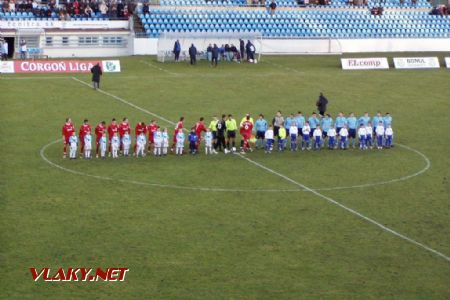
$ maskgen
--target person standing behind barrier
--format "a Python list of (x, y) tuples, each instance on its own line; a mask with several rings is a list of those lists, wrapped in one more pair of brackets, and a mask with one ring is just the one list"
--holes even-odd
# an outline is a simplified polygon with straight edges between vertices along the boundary
[(209, 44), (206, 51), (207, 57), (206, 57), (209, 62), (213, 61), (212, 60), (212, 50), (213, 48), (211, 44)]
[(211, 65), (215, 67), (217, 67), (219, 53), (219, 49), (217, 45), (215, 43), (212, 49), (212, 56)]
[(179, 40), (176, 40), (174, 44), (173, 52), (175, 57), (175, 62), (178, 62), (179, 60), (179, 58), (181, 50), (181, 46)]
[(191, 65), (195, 65), (196, 64), (196, 60), (197, 50), (195, 46), (193, 45), (195, 44), (191, 44), (191, 47), (189, 49), (190, 63)]
[(27, 57), (27, 44), (25, 40), (23, 38), (20, 43), (20, 58), (21, 60), (25, 60)]
[(100, 78), (102, 75), (102, 71), (100, 66), (98, 62), (96, 65), (91, 68), (92, 78), (93, 86), (94, 90), (99, 89)]
[(240, 60), (242, 61), (244, 60), (245, 44), (245, 43), (243, 39), (241, 39), (239, 40), (240, 54)]
[(2, 60), (5, 61), (9, 60), (8, 59), (9, 51), (8, 47), (8, 43), (5, 39), (3, 42)]

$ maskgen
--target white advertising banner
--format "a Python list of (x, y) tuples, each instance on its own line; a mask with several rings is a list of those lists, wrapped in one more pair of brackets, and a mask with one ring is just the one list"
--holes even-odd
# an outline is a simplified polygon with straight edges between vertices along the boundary
[(450, 57), (445, 57), (445, 61), (447, 69), (448, 68), (450, 68)]
[(14, 73), (14, 62), (12, 61), (0, 61), (0, 73)]
[(102, 68), (103, 72), (121, 72), (120, 60), (109, 60), (107, 61), (102, 61)]
[(379, 57), (377, 58), (355, 58), (341, 59), (342, 69), (347, 70), (358, 70), (379, 69), (389, 69), (389, 66), (387, 58), (383, 57)]
[(440, 68), (440, 66), (439, 61), (437, 57), (402, 57), (398, 58), (394, 58), (394, 64), (396, 69), (423, 69), (436, 68)]

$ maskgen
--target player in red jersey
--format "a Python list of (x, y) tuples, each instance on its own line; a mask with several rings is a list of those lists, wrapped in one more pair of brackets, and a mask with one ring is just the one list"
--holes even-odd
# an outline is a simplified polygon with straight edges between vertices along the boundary
[(72, 135), (74, 131), (75, 133), (75, 128), (72, 122), (71, 118), (67, 118), (65, 123), (62, 128), (62, 136), (64, 144), (64, 151), (63, 158), (66, 158), (67, 146), (69, 142), (69, 139)]
[(97, 125), (95, 129), (96, 141), (96, 156), (98, 159), (99, 155), (99, 148), (100, 144), (99, 143), (101, 138), (106, 131), (106, 123), (107, 122), (103, 121)]
[(124, 116), (122, 123), (119, 124), (119, 129), (120, 145), (120, 151), (122, 151), (123, 147), (122, 142), (121, 142), (124, 135), (126, 133), (130, 134), (131, 133), (131, 129), (127, 118), (125, 117)]
[(115, 118), (113, 118), (110, 124), (107, 129), (108, 130), (109, 146), (109, 155), (111, 155), (111, 140), (116, 132), (117, 134), (118, 132), (119, 127), (118, 125)]
[(181, 128), (182, 130), (184, 125), (183, 123), (184, 121), (184, 117), (180, 117), (179, 122), (176, 124), (173, 136), (173, 143), (171, 149), (172, 153), (173, 152), (176, 145), (176, 136)]
[(81, 158), (84, 152), (84, 139), (85, 135), (89, 132), (91, 132), (91, 127), (89, 123), (88, 124), (88, 119), (84, 119), (83, 123), (80, 127), (79, 132), (79, 139), (81, 147), (80, 148), (80, 156)]
[(202, 136), (201, 135), (202, 132), (206, 132), (206, 128), (204, 124), (204, 119), (202, 116), (197, 123), (196, 123), (194, 127), (196, 134), (198, 138), (197, 145), (197, 152), (200, 144)]
[(243, 144), (242, 153), (245, 153), (245, 151), (251, 150), (249, 143), (249, 138), (250, 140), (253, 128), (253, 122), (251, 122), (250, 117), (251, 116), (247, 116), (244, 122), (241, 123), (240, 132), (241, 135), (243, 139)]
[(143, 133), (145, 136), (147, 133), (147, 128), (144, 122), (139, 122), (135, 127), (135, 134), (136, 142), (134, 146), (134, 150), (133, 155), (135, 155), (137, 146), (137, 140), (139, 135)]
[(151, 151), (154, 144), (154, 134), (157, 130), (160, 127), (156, 124), (158, 123), (154, 120), (151, 120), (150, 124), (147, 127), (147, 131), (149, 136), (148, 143), (148, 150)]

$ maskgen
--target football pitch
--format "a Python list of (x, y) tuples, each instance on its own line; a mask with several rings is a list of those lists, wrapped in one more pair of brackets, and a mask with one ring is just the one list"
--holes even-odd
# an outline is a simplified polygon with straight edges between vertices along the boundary
[[(90, 88), (90, 75), (0, 75), (0, 138), (2, 151), (0, 183), (1, 299), (119, 298), (137, 299), (450, 299), (450, 108), (450, 71), (446, 69), (413, 71), (341, 71), (339, 56), (266, 56), (257, 64), (220, 64), (213, 69), (204, 61), (193, 67), (185, 63), (157, 63), (155, 57), (130, 57), (121, 59), (122, 73), (104, 74), (99, 92)], [(137, 122), (155, 120), (172, 135), (174, 124), (183, 115), (188, 129), (204, 116), (207, 126), (212, 117), (232, 113), (238, 122), (249, 112), (255, 118), (262, 112), (270, 121), (278, 109), (285, 115), (301, 111), (309, 117), (321, 90), (329, 98), (328, 112), (335, 118), (338, 112), (373, 115), (378, 111), (392, 114), (395, 146), (391, 149), (361, 151), (356, 149), (264, 153), (260, 150), (245, 154), (195, 155), (135, 158), (72, 160), (62, 158), (61, 128), (66, 117), (71, 117), (77, 130), (86, 117), (94, 128), (99, 121), (128, 118), (133, 129)], [(34, 282), (30, 271), (32, 267), (39, 269), (95, 268), (124, 267), (129, 269), (124, 282)]]

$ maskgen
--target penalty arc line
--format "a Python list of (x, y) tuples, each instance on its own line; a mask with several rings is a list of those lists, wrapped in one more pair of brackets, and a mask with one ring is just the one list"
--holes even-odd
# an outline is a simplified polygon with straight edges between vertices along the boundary
[(353, 209), (348, 207), (337, 201), (315, 190), (308, 187), (301, 183), (294, 180), (289, 177), (282, 174), (242, 155), (237, 153), (238, 156), (252, 164), (273, 174), (284, 179), (289, 182), (312, 193), (313, 194), (333, 204), (370, 223), (380, 228), (385, 231), (394, 235), (417, 246), (430, 252), (450, 262), (450, 257), (444, 254), (410, 238), (364, 215)]
[[(389, 233), (413, 244), (438, 256), (450, 262), (450, 258), (444, 254), (410, 238), (366, 216), (351, 208), (350, 208), (331, 198), (290, 178), (263, 165), (240, 154), (236, 154), (241, 158), (256, 166), (284, 179), (289, 182), (331, 203), (370, 223)], [(98, 89), (96, 90), (100, 92), (141, 111), (161, 119), (173, 125), (176, 124), (175, 123), (165, 118), (140, 107), (121, 98), (105, 91)], [(89, 84), (72, 76), (72, 79), (86, 86), (91, 87)], [(426, 159), (428, 168), (429, 168), (429, 160), (426, 156), (415, 150), (418, 153)], [(71, 170), (72, 173), (77, 173), (77, 171)], [(416, 176), (423, 172), (419, 171)], [(99, 176), (93, 175), (91, 177), (97, 177)], [(59, 168), (63, 168), (58, 165), (56, 166)], [(57, 164), (49, 162), (53, 165)], [(409, 148), (406, 145), (405, 148)]]

